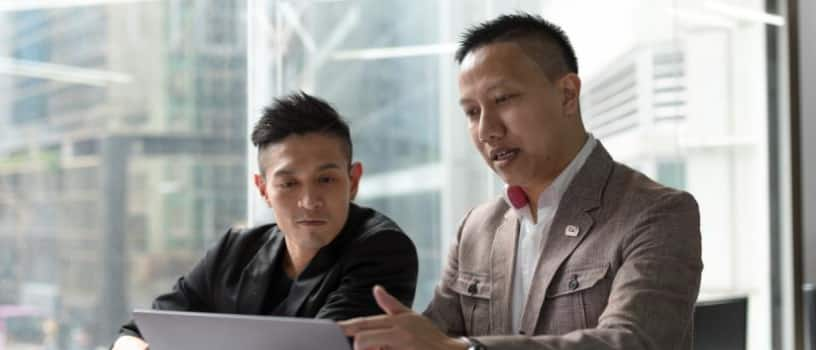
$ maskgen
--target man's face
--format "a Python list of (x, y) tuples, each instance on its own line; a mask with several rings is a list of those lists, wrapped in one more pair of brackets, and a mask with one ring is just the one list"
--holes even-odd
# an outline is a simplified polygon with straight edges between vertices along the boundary
[(569, 161), (568, 148), (575, 143), (576, 128), (583, 130), (578, 114), (577, 99), (580, 82), (575, 74), (568, 74), (558, 80), (551, 82), (542, 68), (514, 42), (501, 42), (486, 45), (469, 53), (462, 62), (459, 75), (460, 103), (468, 121), (469, 131), (473, 142), (487, 163), (507, 184), (528, 187), (540, 186), (541, 182), (549, 183)]
[(268, 145), (262, 152), (265, 176), (255, 175), (255, 183), (261, 195), (273, 211), (278, 225), (289, 244), (293, 243), (303, 250), (315, 251), (330, 243), (338, 234), (347, 220), (350, 202), (355, 196), (362, 173), (362, 167), (358, 162), (349, 167), (349, 160), (343, 143), (340, 138), (318, 133), (311, 133), (303, 135), (292, 135), (275, 144)]

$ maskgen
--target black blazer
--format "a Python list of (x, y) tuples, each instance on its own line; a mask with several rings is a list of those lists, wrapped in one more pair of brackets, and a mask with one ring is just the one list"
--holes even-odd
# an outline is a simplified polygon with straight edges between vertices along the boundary
[[(347, 222), (337, 237), (320, 251), (292, 283), (288, 297), (281, 306), (286, 316), (340, 320), (382, 313), (372, 295), (372, 286), (380, 284), (407, 306), (412, 304), (416, 286), (418, 265), (416, 249), (413, 243), (391, 219), (373, 210), (351, 204)], [(283, 235), (275, 223), (241, 231), (230, 230), (220, 240), (190, 272), (178, 280), (170, 293), (159, 296), (153, 303), (153, 309), (240, 314), (261, 314), (268, 288), (275, 288), (269, 283), (280, 259), (275, 259), (284, 252)], [(142, 336), (132, 320), (120, 329), (120, 335)]]

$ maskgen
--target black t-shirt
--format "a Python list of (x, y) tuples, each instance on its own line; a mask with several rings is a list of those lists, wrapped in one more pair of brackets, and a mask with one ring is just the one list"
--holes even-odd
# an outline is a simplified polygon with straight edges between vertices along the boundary
[(283, 308), (278, 308), (287, 300), (293, 281), (288, 276), (284, 270), (284, 263), (283, 258), (285, 254), (281, 254), (277, 259), (275, 271), (272, 274), (266, 297), (263, 303), (262, 312), (263, 315), (276, 316), (292, 316), (285, 314)]

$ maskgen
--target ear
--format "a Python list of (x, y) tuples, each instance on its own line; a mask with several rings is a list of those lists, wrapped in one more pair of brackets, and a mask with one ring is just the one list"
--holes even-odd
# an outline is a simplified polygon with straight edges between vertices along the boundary
[(573, 116), (578, 114), (579, 108), (579, 101), (581, 85), (581, 80), (575, 73), (568, 73), (559, 80), (559, 84), (562, 92), (562, 106), (567, 116)]
[(260, 195), (268, 205), (269, 202), (268, 195), (266, 189), (266, 184), (263, 175), (259, 174), (254, 174), (254, 183)]
[(350, 199), (354, 200), (356, 196), (359, 187), (359, 183), (361, 178), (363, 174), (363, 168), (361, 162), (352, 163), (349, 171), (350, 179)]

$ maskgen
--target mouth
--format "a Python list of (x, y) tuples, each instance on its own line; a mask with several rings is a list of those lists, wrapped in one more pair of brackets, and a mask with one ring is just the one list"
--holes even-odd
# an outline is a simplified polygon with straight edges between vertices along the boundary
[(296, 221), (298, 225), (309, 226), (321, 226), (327, 224), (328, 221), (324, 219), (303, 219)]
[(489, 155), (492, 162), (504, 163), (509, 161), (516, 157), (520, 150), (517, 148), (502, 148), (498, 149), (491, 150)]

